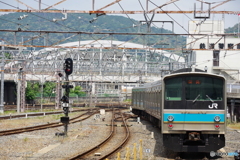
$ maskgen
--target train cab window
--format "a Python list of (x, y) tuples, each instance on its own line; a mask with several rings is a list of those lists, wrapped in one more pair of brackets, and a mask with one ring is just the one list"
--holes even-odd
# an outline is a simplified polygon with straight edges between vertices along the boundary
[(177, 101), (182, 100), (182, 78), (173, 78), (165, 80), (165, 100), (175, 100)]
[(198, 76), (200, 77), (186, 77), (185, 83), (186, 81), (185, 94), (186, 100), (201, 101), (215, 101), (220, 100), (220, 102), (223, 98), (223, 89), (224, 83), (223, 85), (223, 80), (211, 77), (202, 77)]

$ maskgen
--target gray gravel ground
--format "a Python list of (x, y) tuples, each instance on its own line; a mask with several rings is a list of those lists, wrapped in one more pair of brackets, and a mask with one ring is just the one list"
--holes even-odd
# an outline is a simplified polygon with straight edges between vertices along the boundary
[[(27, 159), (31, 160), (36, 159), (63, 160), (68, 158), (80, 151), (84, 151), (94, 146), (105, 138), (109, 133), (108, 121), (111, 119), (111, 113), (106, 113), (105, 117), (105, 121), (97, 120), (92, 117), (82, 122), (69, 125), (67, 137), (55, 136), (55, 132), (63, 132), (63, 127), (42, 130), (14, 135), (0, 137), (0, 160), (14, 160)], [(134, 143), (136, 143), (137, 160), (140, 156), (139, 150), (140, 148), (140, 138), (142, 141), (142, 149), (143, 159), (160, 160), (175, 159), (178, 155), (178, 154), (165, 149), (162, 145), (162, 138), (160, 132), (160, 130), (148, 122), (141, 120), (141, 123), (137, 123), (135, 119), (129, 119), (128, 122), (131, 133), (131, 137), (127, 145), (119, 152), (121, 159), (124, 159), (126, 155), (126, 148), (129, 147), (129, 154), (132, 160), (133, 159), (134, 153)], [(240, 148), (240, 133), (233, 130), (228, 130), (226, 136), (226, 147), (224, 147), (224, 151), (228, 152), (232, 152)], [(12, 123), (11, 128), (16, 128), (24, 126), (33, 125), (33, 123), (21, 121), (21, 123), (16, 120), (11, 120)], [(5, 123), (8, 121), (0, 121), (0, 126), (2, 130), (6, 129)], [(34, 121), (34, 125), (42, 123), (44, 119), (40, 118)], [(219, 159), (233, 159), (233, 157), (220, 157)], [(118, 157), (115, 156), (109, 159), (115, 159)], [(152, 133), (154, 134), (152, 139)]]

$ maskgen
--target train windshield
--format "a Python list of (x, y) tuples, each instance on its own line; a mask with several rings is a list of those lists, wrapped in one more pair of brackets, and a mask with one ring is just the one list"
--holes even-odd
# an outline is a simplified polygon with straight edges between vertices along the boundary
[(221, 79), (212, 77), (200, 76), (185, 76), (181, 77), (175, 78), (170, 78), (165, 80), (165, 100), (174, 101), (181, 101), (182, 99), (189, 100), (194, 101), (192, 102), (199, 101), (210, 101), (214, 102), (215, 101), (219, 101), (223, 100), (223, 93), (224, 81)]
[(223, 99), (223, 89), (224, 83), (223, 85), (223, 80), (211, 77), (205, 77), (197, 76), (195, 77), (186, 77), (185, 80), (185, 96), (186, 100), (192, 100), (193, 102), (198, 101), (213, 101), (211, 102), (218, 100), (218, 101)]

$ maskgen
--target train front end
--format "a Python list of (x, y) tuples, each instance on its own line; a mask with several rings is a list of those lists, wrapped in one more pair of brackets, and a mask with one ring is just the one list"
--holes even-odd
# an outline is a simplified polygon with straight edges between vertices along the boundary
[(203, 72), (188, 72), (184, 73), (178, 73), (168, 76), (163, 79), (163, 98), (162, 126), (163, 142), (164, 146), (176, 152), (207, 152), (216, 151), (225, 146), (226, 114), (226, 83), (224, 77)]

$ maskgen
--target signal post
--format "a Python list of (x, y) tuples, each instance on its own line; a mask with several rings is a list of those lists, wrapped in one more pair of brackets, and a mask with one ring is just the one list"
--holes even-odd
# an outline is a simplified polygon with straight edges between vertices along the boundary
[(65, 72), (66, 76), (66, 77), (65, 81), (66, 80), (64, 85), (62, 85), (62, 89), (63, 88), (65, 89), (65, 93), (61, 99), (62, 103), (63, 110), (65, 115), (64, 117), (61, 117), (61, 121), (64, 125), (64, 136), (67, 136), (67, 132), (69, 121), (68, 113), (69, 111), (69, 96), (70, 88), (74, 88), (73, 87), (72, 85), (69, 85), (69, 79), (68, 77), (71, 73), (72, 75), (73, 69), (73, 60), (71, 58), (67, 58), (66, 60), (65, 58), (64, 68), (63, 68)]

